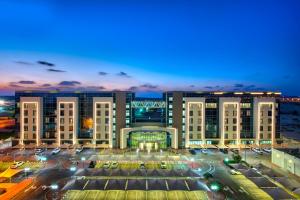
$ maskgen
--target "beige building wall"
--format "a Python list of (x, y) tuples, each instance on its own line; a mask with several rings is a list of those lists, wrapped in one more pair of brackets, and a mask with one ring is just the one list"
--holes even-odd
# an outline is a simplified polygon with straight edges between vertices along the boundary
[(188, 148), (191, 146), (205, 144), (205, 108), (204, 110), (205, 102), (205, 98), (185, 98), (185, 111), (186, 109), (185, 116), (185, 133), (186, 133), (185, 138), (186, 144), (185, 142), (185, 147)]
[(93, 114), (94, 112), (93, 119), (93, 129), (94, 131), (93, 136), (93, 140), (95, 144), (98, 140), (101, 144), (108, 146), (106, 147), (112, 148), (112, 136), (113, 116), (113, 98), (111, 97), (94, 97), (93, 100)]
[(43, 102), (41, 97), (21, 97), (20, 100), (20, 144), (24, 144), (26, 141), (31, 143), (35, 143), (37, 146), (40, 145), (40, 141), (43, 130)]
[(78, 123), (78, 98), (76, 97), (58, 97), (57, 100), (57, 143), (60, 145), (66, 143), (76, 144), (77, 143)]
[(221, 138), (220, 144), (226, 144), (226, 142), (233, 141), (236, 143), (234, 144), (240, 144), (240, 98), (230, 98), (224, 97), (219, 99), (219, 130)]
[(275, 131), (276, 115), (276, 111), (275, 107), (276, 103), (274, 98), (255, 98), (254, 101), (254, 134), (256, 139), (256, 143), (258, 144), (263, 140), (270, 140), (274, 145), (275, 143), (275, 137), (276, 129)]

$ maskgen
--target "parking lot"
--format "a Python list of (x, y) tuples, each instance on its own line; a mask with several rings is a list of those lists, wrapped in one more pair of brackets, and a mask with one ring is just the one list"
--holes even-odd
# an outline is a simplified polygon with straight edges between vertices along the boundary
[(187, 200), (208, 200), (208, 196), (206, 192), (204, 191), (168, 191), (154, 190), (150, 191), (130, 190), (125, 191), (123, 190), (109, 190), (105, 191), (97, 190), (89, 190), (83, 191), (75, 190), (71, 190), (66, 193), (63, 199), (66, 200), (79, 200), (77, 199), (84, 200), (99, 199), (114, 200), (118, 199), (125, 200), (138, 200), (142, 199), (149, 200), (166, 200), (170, 199)]

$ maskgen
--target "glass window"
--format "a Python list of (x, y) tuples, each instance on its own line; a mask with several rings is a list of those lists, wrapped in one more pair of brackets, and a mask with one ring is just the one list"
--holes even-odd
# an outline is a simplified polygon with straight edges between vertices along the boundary
[(268, 111), (268, 116), (272, 116), (272, 111)]
[(237, 126), (233, 126), (233, 131), (237, 131)]
[(268, 126), (268, 131), (272, 131), (272, 126)]

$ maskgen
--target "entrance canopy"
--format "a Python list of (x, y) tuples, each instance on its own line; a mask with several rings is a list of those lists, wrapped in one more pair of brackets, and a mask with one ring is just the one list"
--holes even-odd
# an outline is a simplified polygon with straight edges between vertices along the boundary
[(154, 147), (161, 148), (167, 148), (169, 142), (171, 148), (177, 149), (178, 147), (177, 134), (177, 129), (175, 128), (164, 127), (152, 126), (140, 126), (142, 127), (126, 128), (121, 129), (120, 146), (121, 150), (122, 149), (128, 148), (128, 143), (126, 142), (130, 140), (129, 145), (134, 148), (139, 148), (140, 146), (149, 145), (153, 145)]

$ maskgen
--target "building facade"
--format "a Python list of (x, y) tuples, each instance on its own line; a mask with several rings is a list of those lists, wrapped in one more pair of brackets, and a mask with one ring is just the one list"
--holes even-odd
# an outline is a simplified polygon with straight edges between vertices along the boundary
[(47, 91), (20, 91), (15, 94), (16, 106), (16, 121), (19, 134), (18, 141), (21, 145), (34, 144), (38, 146), (42, 144), (54, 144), (58, 146), (66, 144), (72, 145), (81, 144), (102, 148), (137, 148), (141, 149), (192, 148), (207, 144), (218, 145), (263, 144), (275, 144), (280, 139), (278, 111), (279, 107), (278, 100), (281, 93), (270, 92), (164, 92), (162, 98), (136, 98), (134, 93), (122, 91), (110, 92), (69, 92)]

